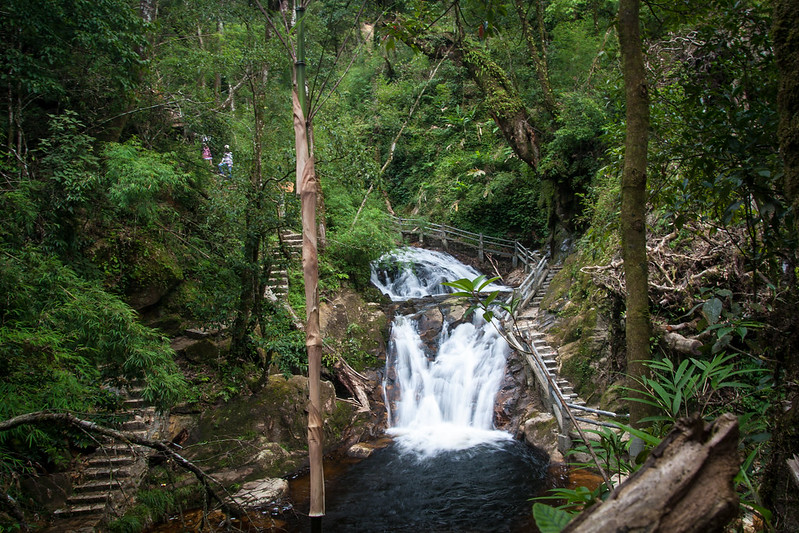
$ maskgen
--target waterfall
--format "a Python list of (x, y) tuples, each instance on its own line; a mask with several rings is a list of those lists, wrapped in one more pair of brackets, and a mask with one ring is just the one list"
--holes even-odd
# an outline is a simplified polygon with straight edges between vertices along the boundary
[[(448, 533), (454, 531), (513, 533), (530, 530), (530, 499), (542, 488), (548, 460), (546, 453), (493, 428), (494, 401), (502, 381), (509, 348), (494, 327), (478, 315), (466, 320), (458, 319), (462, 313), (435, 305), (423, 312), (407, 316), (397, 315), (393, 323), (384, 386), (393, 442), (352, 467), (329, 486), (325, 531), (346, 533), (378, 531)], [(395, 302), (449, 292), (441, 281), (478, 277), (480, 273), (445, 254), (419, 249), (404, 249), (373, 264), (372, 281)], [(433, 338), (441, 322), (441, 332)]]
[[(371, 282), (393, 301), (403, 301), (427, 296), (444, 294), (454, 292), (450, 287), (441, 284), (445, 281), (452, 281), (464, 278), (473, 279), (481, 275), (477, 270), (460, 262), (449, 254), (419, 248), (407, 247), (385, 255), (372, 264)], [(485, 290), (506, 290), (509, 288), (492, 283)]]
[[(395, 386), (399, 387), (399, 397), (393, 410), (388, 399), (390, 434), (394, 435), (401, 448), (424, 455), (432, 455), (442, 451), (466, 449), (477, 445), (512, 439), (509, 434), (493, 429), (494, 400), (503, 379), (505, 363), (510, 348), (497, 331), (496, 324), (486, 322), (478, 310), (470, 321), (451, 327), (446, 323), (436, 342), (433, 358), (428, 356), (416, 320), (407, 316), (397, 316), (392, 325), (390, 352), (386, 365), (394, 365)], [(415, 248), (407, 248), (380, 260), (373, 266), (372, 281), (386, 294), (396, 301), (449, 292), (442, 282), (463, 278), (474, 278), (480, 275), (478, 271), (459, 262), (448, 254)], [(490, 289), (504, 288), (496, 285)]]

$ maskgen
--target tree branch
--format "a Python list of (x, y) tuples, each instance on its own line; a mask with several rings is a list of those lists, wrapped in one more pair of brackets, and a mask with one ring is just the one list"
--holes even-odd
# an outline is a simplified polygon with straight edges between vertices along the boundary
[(23, 425), (42, 425), (56, 423), (75, 427), (85, 431), (102, 435), (125, 442), (142, 446), (156, 450), (171, 459), (180, 467), (194, 474), (204, 487), (208, 496), (216, 500), (225, 511), (235, 516), (241, 516), (247, 513), (229, 497), (229, 502), (214, 490), (211, 485), (217, 485), (226, 496), (231, 497), (221, 483), (172, 449), (168, 443), (161, 441), (155, 441), (143, 438), (131, 432), (115, 430), (77, 417), (70, 413), (33, 412), (11, 418), (0, 422), (0, 432), (7, 431)]

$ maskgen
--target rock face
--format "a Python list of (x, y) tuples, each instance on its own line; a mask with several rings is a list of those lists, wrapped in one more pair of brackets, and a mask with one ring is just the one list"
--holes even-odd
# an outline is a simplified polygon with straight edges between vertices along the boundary
[[(523, 425), (525, 421), (543, 408), (534, 386), (529, 382), (530, 377), (520, 355), (513, 350), (509, 355), (506, 365), (504, 378), (495, 402), (495, 413), (494, 418), (496, 427), (521, 438), (523, 431)], [(540, 447), (545, 447), (542, 443), (529, 442)]]
[(323, 338), (349, 343), (351, 347), (356, 347), (378, 358), (385, 357), (388, 318), (377, 303), (367, 302), (358, 294), (351, 290), (345, 289), (331, 302), (321, 302), (320, 307), (320, 325)]
[(544, 449), (549, 455), (552, 462), (562, 462), (563, 458), (558, 449), (558, 436), (559, 430), (557, 422), (553, 414), (545, 412), (539, 412), (524, 422), (522, 429), (525, 441), (529, 444)]
[[(224, 404), (197, 414), (175, 414), (171, 417), (169, 434), (173, 437), (182, 433), (187, 436), (183, 445), (185, 457), (205, 467), (209, 473), (224, 483), (239, 483), (279, 476), (298, 468), (307, 455), (307, 416), (306, 411), (308, 379), (303, 376), (293, 376), (288, 379), (281, 375), (271, 375), (267, 385), (259, 393), (244, 397), (238, 397)], [(353, 416), (350, 404), (335, 401), (334, 387), (330, 382), (322, 381), (321, 392), (325, 425), (325, 443), (337, 443)]]

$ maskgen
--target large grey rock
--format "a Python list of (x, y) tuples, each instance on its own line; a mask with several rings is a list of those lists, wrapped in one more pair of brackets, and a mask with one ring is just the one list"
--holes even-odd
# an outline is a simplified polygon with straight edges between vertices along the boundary
[(558, 436), (559, 430), (557, 422), (553, 414), (545, 412), (539, 412), (524, 422), (523, 426), (523, 430), (525, 441), (529, 444), (544, 449), (550, 456), (551, 462), (560, 462), (564, 460), (558, 449)]
[(267, 506), (286, 496), (289, 488), (288, 481), (281, 478), (269, 478), (252, 481), (244, 484), (241, 488), (232, 498), (236, 503), (245, 508), (253, 509)]

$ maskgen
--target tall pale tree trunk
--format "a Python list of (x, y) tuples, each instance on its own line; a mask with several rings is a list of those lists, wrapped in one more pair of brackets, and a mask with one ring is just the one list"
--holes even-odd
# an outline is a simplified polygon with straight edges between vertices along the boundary
[[(630, 386), (637, 388), (636, 378), (646, 375), (647, 369), (644, 364), (650, 357), (649, 347), (651, 330), (648, 295), (648, 263), (646, 249), (646, 177), (649, 118), (649, 97), (644, 67), (639, 24), (639, 0), (621, 0), (619, 7), (619, 34), (626, 99), (626, 126), (625, 153), (622, 180), (621, 219), (622, 247), (626, 285), (626, 330), (627, 372), (630, 379)], [(635, 427), (647, 413), (646, 404), (633, 401), (630, 406), (630, 421)]]
[(325, 512), (324, 473), (323, 468), (323, 425), (320, 388), (322, 348), (322, 340), (320, 330), (318, 284), (318, 254), (316, 213), (319, 184), (315, 172), (313, 154), (311, 146), (311, 126), (306, 119), (306, 107), (304, 60), (304, 4), (297, 5), (297, 57), (295, 63), (295, 84), (292, 96), (296, 148), (298, 192), (301, 198), (301, 215), (303, 235), (302, 258), (306, 306), (306, 345), (308, 357), (309, 402), (308, 407), (308, 435), (310, 478), (310, 515), (315, 530), (321, 526), (320, 521)]

